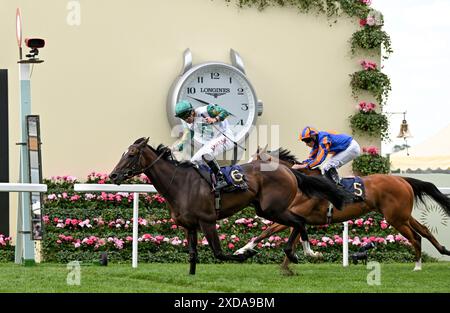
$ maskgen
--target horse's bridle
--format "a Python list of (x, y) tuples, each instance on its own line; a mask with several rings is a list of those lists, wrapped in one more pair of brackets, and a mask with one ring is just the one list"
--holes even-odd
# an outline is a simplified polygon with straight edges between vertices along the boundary
[[(142, 151), (143, 150), (139, 149), (139, 153), (134, 156), (132, 162), (132, 166), (127, 171), (123, 171), (129, 175), (125, 175), (129, 177), (126, 178), (129, 178), (139, 174), (143, 173), (149, 169), (156, 164), (156, 162), (160, 160), (164, 155), (165, 152), (161, 153), (151, 164), (141, 169), (137, 169), (141, 155), (142, 155)], [(132, 172), (129, 174), (127, 173)]]

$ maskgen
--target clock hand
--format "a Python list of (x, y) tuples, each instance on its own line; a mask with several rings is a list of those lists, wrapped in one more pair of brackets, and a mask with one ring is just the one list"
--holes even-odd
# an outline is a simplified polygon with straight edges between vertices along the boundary
[[(202, 100), (201, 99), (190, 96), (186, 96), (193, 99), (201, 103), (208, 105), (212, 104), (214, 103), (210, 103), (206, 101)], [(236, 117), (236, 115), (232, 113), (227, 109), (226, 110), (230, 115)]]

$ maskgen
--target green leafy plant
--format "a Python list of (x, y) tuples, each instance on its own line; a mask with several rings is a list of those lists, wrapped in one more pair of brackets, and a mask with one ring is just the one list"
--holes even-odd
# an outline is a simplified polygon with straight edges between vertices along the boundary
[(365, 17), (370, 11), (369, 3), (366, 1), (332, 0), (256, 0), (224, 0), (227, 2), (236, 2), (240, 8), (247, 7), (255, 7), (261, 10), (271, 6), (285, 6), (290, 5), (297, 8), (301, 12), (306, 13), (315, 10), (320, 13), (326, 13), (328, 17), (337, 16), (342, 12), (343, 12), (352, 17), (357, 16), (361, 18)]
[(389, 134), (388, 129), (389, 123), (387, 118), (384, 114), (375, 112), (375, 107), (377, 106), (373, 103), (360, 102), (358, 106), (359, 111), (355, 114), (349, 117), (350, 121), (350, 125), (352, 130), (354, 134), (358, 134), (381, 138), (383, 140), (389, 139)]
[(376, 147), (370, 146), (372, 147), (363, 148), (363, 152), (360, 156), (353, 160), (352, 167), (354, 173), (358, 175), (365, 176), (373, 174), (388, 174), (390, 170), (390, 164), (389, 159), (380, 155)]
[(385, 59), (393, 52), (389, 35), (378, 26), (372, 27), (366, 27), (361, 30), (354, 33), (350, 39), (351, 47), (352, 54), (354, 54), (358, 48), (371, 50), (372, 49), (379, 49), (383, 47), (386, 53)]
[(351, 85), (353, 96), (356, 97), (359, 90), (365, 90), (370, 92), (377, 100), (381, 105), (386, 100), (391, 90), (391, 86), (389, 77), (385, 74), (379, 71), (377, 67), (376, 63), (369, 61), (364, 60), (359, 63), (363, 66), (363, 70), (354, 73), (350, 75), (351, 79), (350, 85)]

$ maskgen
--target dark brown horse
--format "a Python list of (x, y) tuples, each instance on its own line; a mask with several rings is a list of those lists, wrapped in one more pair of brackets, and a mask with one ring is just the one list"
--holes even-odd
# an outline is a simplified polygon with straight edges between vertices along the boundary
[(135, 141), (122, 156), (120, 160), (110, 175), (111, 180), (117, 184), (136, 175), (143, 173), (149, 178), (159, 193), (167, 199), (171, 215), (175, 222), (186, 229), (189, 251), (190, 274), (195, 274), (197, 258), (197, 230), (202, 230), (216, 258), (221, 260), (242, 261), (254, 255), (252, 251), (239, 255), (228, 255), (223, 253), (216, 228), (216, 221), (230, 216), (250, 205), (254, 206), (257, 214), (267, 219), (293, 228), (292, 234), (285, 249), (286, 256), (293, 262), (298, 262), (296, 255), (292, 251), (293, 240), (301, 233), (303, 240), (308, 240), (303, 218), (299, 215), (295, 214), (293, 206), (299, 189), (309, 196), (315, 196), (328, 199), (339, 208), (346, 199), (346, 194), (339, 190), (325, 178), (309, 177), (300, 173), (295, 173), (288, 167), (281, 165), (270, 171), (261, 171), (261, 165), (265, 162), (260, 160), (242, 166), (249, 187), (247, 191), (222, 194), (221, 207), (217, 212), (215, 208), (215, 199), (210, 185), (199, 173), (192, 163), (188, 162), (181, 163), (173, 159), (170, 149), (161, 145), (156, 150), (148, 145), (148, 139), (142, 138)]
[[(427, 195), (435, 201), (445, 210), (446, 214), (450, 215), (450, 198), (440, 192), (438, 188), (431, 183), (412, 178), (378, 174), (362, 177), (366, 191), (365, 201), (347, 204), (342, 211), (332, 208), (332, 223), (343, 222), (371, 212), (378, 212), (384, 215), (387, 222), (398, 230), (403, 236), (407, 238), (414, 248), (416, 264), (414, 270), (421, 270), (421, 240), (422, 236), (428, 239), (439, 252), (444, 255), (450, 255), (450, 251), (440, 244), (428, 229), (417, 221), (411, 214), (413, 208), (414, 200), (419, 200), (423, 202), (423, 196)], [(328, 223), (327, 216), (329, 204), (326, 200), (311, 198), (301, 195), (297, 204), (293, 206), (296, 214), (305, 218), (306, 224), (315, 225), (323, 225)], [(274, 162), (279, 162), (290, 167), (299, 161), (287, 149), (281, 149), (271, 152), (258, 149), (258, 153), (254, 156), (254, 160), (261, 159)], [(289, 227), (275, 222), (258, 237), (239, 250), (235, 254), (243, 253), (248, 249), (254, 248), (258, 242)], [(288, 266), (290, 261), (286, 257), (281, 267), (285, 274), (293, 274)], [(303, 242), (304, 251), (306, 255), (317, 256), (309, 247), (309, 243)], [(321, 171), (317, 169), (303, 170), (306, 175), (321, 175)]]

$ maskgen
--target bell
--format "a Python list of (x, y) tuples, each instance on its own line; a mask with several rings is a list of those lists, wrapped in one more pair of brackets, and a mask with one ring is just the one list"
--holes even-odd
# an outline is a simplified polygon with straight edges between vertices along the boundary
[(410, 134), (409, 129), (407, 121), (404, 118), (400, 127), (400, 131), (397, 137), (398, 138), (407, 138), (412, 137), (411, 132)]

